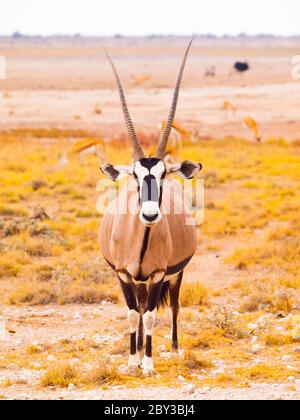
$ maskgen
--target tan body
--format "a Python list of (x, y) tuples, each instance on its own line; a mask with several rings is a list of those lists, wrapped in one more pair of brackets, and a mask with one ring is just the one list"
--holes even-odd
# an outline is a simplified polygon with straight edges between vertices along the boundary
[[(178, 181), (173, 180), (171, 189), (169, 184), (164, 188), (162, 202), (162, 220), (156, 225), (150, 228), (143, 225), (139, 220), (139, 214), (111, 214), (113, 209), (122, 202), (126, 203), (128, 199), (133, 200), (138, 206), (138, 191), (129, 193), (129, 198), (127, 184), (123, 189), (120, 194), (110, 206), (103, 220), (100, 232), (100, 242), (103, 255), (116, 272), (126, 272), (135, 280), (146, 280), (157, 272), (163, 272), (167, 275), (173, 275), (183, 270), (185, 266), (195, 253), (197, 242), (197, 231), (195, 225), (187, 225), (186, 221), (191, 222), (192, 217), (187, 205), (183, 204), (182, 190)], [(179, 205), (185, 209), (181, 214), (174, 214), (174, 208)], [(150, 229), (149, 238), (145, 245), (146, 229)], [(171, 210), (169, 214), (165, 214), (169, 202)], [(147, 246), (143, 256), (143, 248), (147, 244)], [(180, 267), (176, 272), (176, 266)]]

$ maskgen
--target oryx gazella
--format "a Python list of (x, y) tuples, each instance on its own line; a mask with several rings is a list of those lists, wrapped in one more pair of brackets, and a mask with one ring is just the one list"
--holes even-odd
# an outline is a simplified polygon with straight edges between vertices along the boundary
[[(151, 375), (155, 372), (152, 357), (152, 338), (156, 309), (167, 300), (169, 293), (172, 312), (172, 347), (175, 352), (178, 348), (177, 327), (177, 318), (179, 310), (179, 293), (184, 270), (195, 253), (197, 241), (197, 233), (195, 225), (185, 223), (190, 216), (189, 210), (185, 205), (181, 185), (177, 180), (166, 182), (166, 176), (172, 172), (186, 179), (193, 179), (202, 168), (200, 164), (188, 161), (177, 164), (169, 164), (164, 161), (167, 144), (174, 119), (183, 72), (192, 41), (191, 40), (185, 53), (178, 76), (170, 112), (155, 157), (146, 157), (138, 140), (127, 106), (122, 86), (114, 64), (107, 53), (117, 82), (125, 121), (133, 149), (134, 163), (128, 167), (113, 166), (109, 164), (102, 165), (101, 170), (109, 178), (116, 182), (123, 175), (128, 175), (128, 180), (126, 185), (109, 208), (103, 220), (100, 232), (100, 244), (105, 259), (117, 274), (128, 308), (128, 318), (130, 330), (130, 348), (129, 369), (135, 369), (142, 365), (144, 375)], [(129, 211), (121, 212), (114, 210), (129, 202), (134, 203), (138, 211), (133, 214)], [(172, 207), (182, 204), (181, 214), (163, 211), (167, 203)], [(140, 357), (143, 347), (144, 330), (146, 337), (146, 348), (142, 363)]]

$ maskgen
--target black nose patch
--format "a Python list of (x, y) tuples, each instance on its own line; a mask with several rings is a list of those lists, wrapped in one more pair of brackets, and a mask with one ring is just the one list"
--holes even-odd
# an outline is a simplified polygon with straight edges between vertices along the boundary
[(147, 215), (143, 214), (144, 219), (149, 222), (153, 222), (157, 219), (158, 215), (159, 214), (151, 215)]
[(156, 180), (154, 176), (152, 175), (148, 175), (144, 177), (142, 189), (142, 202), (151, 201), (153, 201), (158, 202), (159, 198), (159, 192)]

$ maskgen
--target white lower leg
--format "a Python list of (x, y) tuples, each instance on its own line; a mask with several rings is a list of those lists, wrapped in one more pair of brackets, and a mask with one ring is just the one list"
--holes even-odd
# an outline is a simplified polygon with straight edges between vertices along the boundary
[(137, 351), (137, 333), (139, 321), (139, 314), (137, 311), (133, 310), (129, 310), (128, 313), (128, 320), (130, 331), (130, 355), (128, 363), (128, 367), (131, 368), (138, 368), (140, 365), (140, 359), (139, 355)]
[(153, 375), (154, 373), (154, 366), (152, 356), (152, 340), (153, 332), (156, 316), (156, 309), (152, 311), (152, 312), (148, 311), (144, 314), (143, 318), (143, 322), (146, 336), (146, 350), (145, 355), (142, 362), (143, 372), (144, 375)]

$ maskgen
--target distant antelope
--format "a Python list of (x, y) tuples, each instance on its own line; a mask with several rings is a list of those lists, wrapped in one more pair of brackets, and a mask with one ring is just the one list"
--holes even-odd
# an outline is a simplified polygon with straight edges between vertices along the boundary
[[(180, 138), (178, 142), (180, 147), (184, 145), (188, 145), (192, 143), (195, 143), (196, 139), (196, 136), (194, 130), (189, 130), (184, 127), (179, 123), (175, 121), (174, 121), (172, 125), (172, 127), (176, 133), (180, 136)], [(162, 133), (166, 126), (167, 122), (168, 121), (163, 121), (161, 125), (161, 132), (162, 130)]]
[(228, 115), (230, 112), (234, 112), (234, 114), (237, 110), (237, 108), (230, 102), (226, 100), (225, 99), (222, 105), (221, 110), (225, 112), (225, 117), (227, 120)]
[(78, 156), (80, 164), (84, 164), (84, 158), (89, 155), (95, 155), (99, 157), (104, 163), (105, 159), (105, 141), (102, 139), (86, 139), (84, 140), (78, 140), (74, 143), (69, 151), (59, 157), (59, 166), (63, 167), (69, 163), (69, 159), (73, 157)]
[[(111, 180), (118, 181), (122, 175), (129, 175), (127, 183), (119, 195), (110, 205), (103, 219), (100, 231), (100, 241), (102, 252), (107, 262), (117, 274), (128, 308), (128, 318), (130, 330), (130, 354), (128, 368), (134, 371), (141, 366), (145, 376), (154, 374), (154, 366), (152, 358), (152, 338), (157, 308), (167, 300), (169, 293), (172, 312), (172, 349), (178, 351), (177, 322), (179, 307), (179, 294), (184, 270), (194, 255), (197, 244), (197, 231), (195, 226), (186, 222), (190, 215), (189, 209), (185, 206), (182, 190), (178, 181), (166, 182), (166, 175), (173, 173), (187, 179), (193, 179), (202, 168), (201, 164), (190, 161), (174, 164), (168, 164), (164, 161), (167, 145), (175, 115), (181, 82), (185, 65), (192, 41), (191, 40), (185, 53), (178, 76), (169, 116), (155, 155), (154, 157), (146, 157), (137, 137), (128, 109), (121, 82), (113, 62), (107, 52), (107, 57), (112, 67), (117, 83), (125, 121), (133, 150), (134, 164), (128, 167), (123, 167), (106, 164), (101, 166), (102, 172)], [(173, 206), (183, 204), (181, 215), (171, 211), (165, 213), (164, 209), (168, 202)], [(136, 215), (129, 211), (115, 210), (121, 208), (128, 210), (128, 202), (134, 203), (137, 209)], [(142, 363), (140, 358), (143, 348), (144, 330), (146, 337), (146, 348)]]
[(243, 119), (245, 126), (250, 129), (254, 136), (256, 141), (259, 143), (262, 141), (262, 137), (259, 128), (258, 123), (252, 117), (248, 116)]

